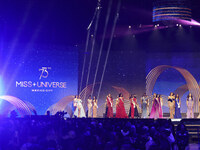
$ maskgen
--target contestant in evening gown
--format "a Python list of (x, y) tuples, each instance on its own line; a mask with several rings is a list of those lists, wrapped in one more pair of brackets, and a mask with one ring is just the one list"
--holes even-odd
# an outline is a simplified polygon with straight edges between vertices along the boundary
[(76, 94), (74, 97), (74, 100), (72, 102), (72, 112), (71, 117), (73, 117), (75, 109), (76, 109), (76, 108), (75, 104), (76, 106), (75, 102), (77, 98)]
[(137, 110), (138, 105), (136, 95), (131, 95), (129, 99), (130, 100), (130, 104), (129, 117), (134, 118), (139, 118), (138, 108)]
[(113, 118), (113, 99), (111, 95), (112, 94), (108, 94), (107, 98), (106, 99), (106, 117), (109, 118)]
[(97, 111), (98, 105), (97, 104), (98, 102), (95, 96), (94, 95), (93, 102), (93, 118), (96, 118), (97, 116)]
[(199, 114), (197, 118), (200, 118), (200, 97), (198, 103)]
[(175, 113), (174, 118), (182, 118), (181, 115), (180, 109), (181, 105), (181, 101), (178, 94), (176, 94), (175, 101)]
[(88, 114), (89, 119), (91, 116), (92, 118), (92, 99), (90, 95), (87, 100)]
[(174, 118), (175, 110), (175, 95), (172, 91), (168, 97), (168, 105), (170, 114), (170, 118), (173, 119)]
[(189, 93), (189, 96), (188, 94), (186, 102), (187, 106), (187, 118), (194, 118), (194, 113), (193, 109), (194, 103), (193, 97), (191, 93)]
[(149, 101), (148, 97), (145, 92), (141, 99), (141, 103), (142, 113), (141, 118), (148, 118), (148, 113)]
[(117, 100), (116, 105), (116, 118), (128, 118), (128, 117), (125, 110), (124, 103), (124, 99), (122, 94), (120, 92), (119, 97)]
[(159, 118), (163, 118), (163, 113), (162, 108), (163, 104), (163, 100), (161, 95), (158, 95), (159, 107)]
[(154, 118), (155, 119), (159, 118), (159, 106), (160, 106), (159, 102), (158, 95), (154, 93), (153, 97), (152, 106), (151, 113), (150, 114), (150, 118)]
[(78, 98), (74, 101), (74, 105), (76, 108), (74, 113), (74, 117), (75, 116), (79, 118), (81, 118), (86, 117), (84, 109), (82, 105), (82, 99), (81, 101), (80, 96), (78, 96)]
[(134, 105), (136, 105), (133, 99), (134, 99), (133, 95), (131, 95), (129, 99), (130, 101), (130, 105), (129, 116), (130, 118), (134, 118), (134, 114), (135, 108), (136, 106)]

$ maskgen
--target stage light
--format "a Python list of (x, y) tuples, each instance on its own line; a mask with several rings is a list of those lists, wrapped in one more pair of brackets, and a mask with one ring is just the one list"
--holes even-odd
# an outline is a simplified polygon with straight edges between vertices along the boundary
[(176, 24), (177, 28), (179, 25), (180, 24)]
[(192, 26), (200, 26), (200, 22), (195, 21), (197, 20), (192, 19), (191, 21), (183, 20), (179, 19), (181, 20), (177, 20), (183, 25)]
[(156, 25), (159, 27), (159, 24)]
[(129, 24), (128, 28), (131, 29), (132, 28)]
[(182, 27), (181, 23), (179, 26), (180, 27)]

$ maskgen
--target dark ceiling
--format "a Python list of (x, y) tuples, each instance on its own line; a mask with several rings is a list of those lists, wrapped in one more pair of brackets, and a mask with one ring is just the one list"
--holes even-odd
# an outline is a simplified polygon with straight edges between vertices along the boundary
[[(32, 42), (46, 44), (44, 43), (72, 45), (79, 44), (84, 44), (87, 32), (86, 29), (91, 20), (97, 4), (97, 0), (7, 0), (1, 2), (0, 9), (0, 36), (2, 41), (6, 43), (12, 42), (17, 39), (17, 41), (21, 43), (25, 43)], [(119, 19), (117, 26), (124, 26), (142, 24), (152, 24), (152, 0), (122, 0)], [(200, 21), (200, 4), (199, 0), (191, 0), (192, 11), (192, 15), (195, 20)], [(108, 0), (102, 0), (102, 10), (101, 14), (100, 21), (104, 21), (108, 5)], [(114, 4), (112, 8), (114, 14), (115, 11), (117, 0), (113, 0)], [(102, 24), (98, 28), (103, 28)]]

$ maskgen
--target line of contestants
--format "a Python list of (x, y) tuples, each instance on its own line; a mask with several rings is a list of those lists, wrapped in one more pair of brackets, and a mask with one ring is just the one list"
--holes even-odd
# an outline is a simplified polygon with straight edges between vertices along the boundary
[[(159, 118), (163, 118), (162, 105), (163, 107), (163, 99), (161, 95), (153, 93), (151, 112), (149, 112), (149, 98), (145, 93), (141, 98), (141, 118), (155, 118), (155, 119)], [(115, 118), (139, 118), (139, 112), (138, 114), (139, 106), (139, 105), (137, 101), (136, 95), (131, 95), (129, 99), (130, 103), (130, 107), (128, 115), (125, 110), (124, 101), (125, 101), (123, 95), (122, 96), (121, 92), (116, 100), (116, 113)], [(174, 93), (170, 93), (168, 97), (168, 105), (170, 114), (170, 118), (181, 118), (180, 108), (181, 106), (181, 101), (178, 94), (176, 96)], [(98, 101), (97, 101), (96, 97), (91, 98), (91, 96), (90, 95), (87, 101), (88, 112), (87, 113), (87, 117), (91, 117), (95, 118), (97, 117), (97, 113), (98, 105), (97, 106)], [(79, 96), (75, 96), (74, 103), (73, 103), (75, 108), (74, 115), (74, 116), (79, 117), (86, 117), (84, 109), (82, 105), (82, 101)], [(109, 118), (113, 118), (114, 117), (113, 112), (113, 104), (114, 106), (113, 99), (111, 95), (112, 94), (108, 94), (106, 98), (106, 102), (105, 104), (106, 106), (105, 117)], [(188, 94), (186, 102), (187, 108), (187, 118), (194, 118), (194, 113), (193, 109), (194, 103), (191, 93)]]

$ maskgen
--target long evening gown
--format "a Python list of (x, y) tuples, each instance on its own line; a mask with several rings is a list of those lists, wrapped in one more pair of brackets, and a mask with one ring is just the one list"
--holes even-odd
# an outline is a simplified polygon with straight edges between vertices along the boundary
[(148, 118), (147, 103), (148, 105), (148, 97), (144, 97), (143, 95), (142, 100), (142, 107), (141, 105), (142, 109), (142, 113), (141, 117), (144, 118)]
[(137, 99), (135, 98), (133, 98), (134, 106), (134, 117), (139, 118), (139, 114), (137, 106), (138, 106), (137, 101)]
[(73, 102), (76, 103), (76, 108), (74, 113), (74, 117), (75, 116), (79, 118), (81, 118), (86, 117), (84, 109), (82, 105), (82, 100), (81, 99), (77, 99)]
[(174, 106), (175, 108), (174, 103), (175, 100), (171, 98), (168, 98), (168, 103), (170, 115), (170, 118), (173, 119), (174, 117)]
[(133, 99), (134, 98), (130, 98), (130, 104), (129, 117), (134, 118), (135, 106), (136, 108), (135, 104), (136, 105)]
[(193, 99), (191, 97), (187, 99), (188, 103), (187, 110), (187, 118), (194, 118), (193, 104)]
[(96, 118), (97, 116), (97, 108), (98, 108), (97, 104), (97, 100), (93, 100), (93, 118)]
[(159, 106), (159, 118), (163, 118), (163, 114), (162, 109), (161, 100), (162, 99), (158, 98)]
[(111, 97), (107, 97), (106, 102), (106, 108), (107, 106), (106, 110), (107, 109), (106, 113), (106, 117), (109, 118), (113, 118), (113, 99)]
[(152, 107), (150, 115), (150, 118), (154, 118), (155, 119), (159, 118), (159, 102), (157, 98), (154, 98)]
[(87, 102), (88, 102), (87, 107), (88, 105), (88, 117), (92, 117), (92, 99), (88, 99)]
[(119, 97), (118, 99), (118, 103), (116, 107), (116, 118), (128, 118), (128, 117), (125, 110), (124, 103), (124, 98), (123, 97)]
[(175, 101), (175, 113), (174, 118), (183, 118), (181, 117), (180, 108), (180, 99), (176, 98)]

